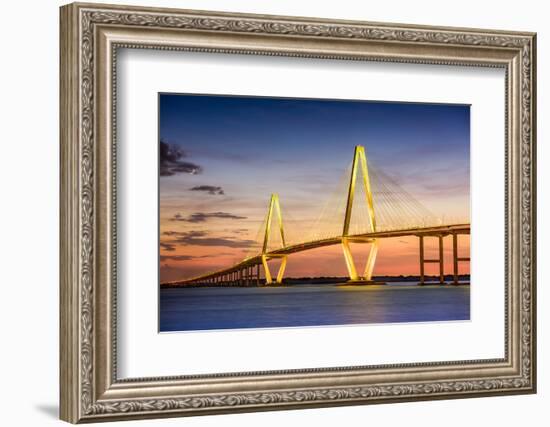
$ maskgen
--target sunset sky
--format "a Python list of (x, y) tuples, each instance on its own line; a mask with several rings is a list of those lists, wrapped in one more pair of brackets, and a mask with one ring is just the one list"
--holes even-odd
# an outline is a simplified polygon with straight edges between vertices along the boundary
[[(470, 208), (470, 106), (352, 101), (159, 94), (160, 218), (160, 282), (184, 279), (229, 266), (241, 260), (249, 253), (266, 214), (271, 193), (278, 192), (288, 233), (296, 239), (309, 233), (331, 195), (345, 199), (346, 171), (352, 160), (355, 145), (365, 145), (370, 168), (386, 175), (437, 217), (447, 223), (469, 222)], [(285, 277), (324, 276), (345, 276), (346, 270), (341, 248), (334, 246), (289, 256)], [(397, 238), (381, 240), (374, 275), (418, 274), (418, 238)], [(362, 269), (369, 245), (353, 245), (357, 266)], [(451, 240), (449, 236), (445, 241), (446, 273), (451, 274)], [(469, 238), (461, 235), (459, 243), (461, 257), (469, 253)], [(427, 239), (427, 256), (436, 247)], [(463, 265), (460, 272), (469, 273), (469, 265)], [(436, 272), (428, 267), (427, 275)]]

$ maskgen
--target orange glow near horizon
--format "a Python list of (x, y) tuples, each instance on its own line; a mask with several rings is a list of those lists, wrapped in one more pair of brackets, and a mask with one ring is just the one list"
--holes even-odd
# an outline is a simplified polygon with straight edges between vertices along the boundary
[[(168, 259), (162, 258), (164, 252), (161, 252), (161, 262), (165, 273), (161, 281), (179, 280), (226, 268), (242, 260), (244, 256), (244, 251), (240, 249), (217, 248), (217, 256), (211, 256), (214, 248), (198, 247), (183, 247), (171, 252)], [(285, 274), (285, 278), (316, 277), (344, 277), (348, 275), (341, 246), (337, 245), (318, 248), (303, 252), (296, 253), (289, 256)], [(419, 244), (417, 236), (404, 237), (380, 239), (377, 259), (374, 270), (374, 276), (419, 276)], [(359, 271), (363, 271), (370, 248), (370, 244), (352, 244), (352, 250), (357, 267)], [(446, 275), (453, 274), (452, 236), (446, 236), (444, 240), (444, 270)], [(437, 238), (426, 237), (424, 247), (426, 259), (434, 259), (438, 257), (438, 242)], [(469, 257), (470, 249), (470, 240), (468, 235), (459, 235), (458, 240), (458, 257)], [(439, 275), (439, 265), (435, 263), (425, 263), (425, 274), (435, 276)], [(459, 274), (470, 274), (470, 262), (459, 262)], [(190, 253), (193, 257), (192, 266), (185, 262)], [(269, 262), (275, 272), (278, 264), (278, 260)]]

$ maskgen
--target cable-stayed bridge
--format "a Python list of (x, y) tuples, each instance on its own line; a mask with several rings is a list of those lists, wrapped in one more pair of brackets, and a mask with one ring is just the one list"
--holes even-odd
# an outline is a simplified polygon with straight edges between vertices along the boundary
[[(440, 284), (444, 282), (443, 238), (452, 235), (453, 253), (453, 283), (458, 284), (458, 266), (460, 262), (469, 262), (469, 257), (458, 257), (458, 235), (470, 234), (469, 220), (456, 220), (440, 218), (433, 214), (394, 180), (368, 163), (364, 147), (356, 145), (353, 160), (313, 224), (295, 220), (285, 211), (284, 219), (278, 194), (272, 194), (267, 212), (255, 238), (244, 259), (226, 268), (188, 279), (166, 283), (168, 285), (191, 285), (252, 286), (282, 284), (288, 257), (293, 254), (326, 246), (341, 245), (350, 283), (371, 284), (380, 239), (410, 236), (416, 236), (419, 240), (419, 267), (420, 285), (425, 283), (425, 263), (438, 263)], [(364, 271), (359, 275), (351, 248), (350, 243), (370, 243), (370, 249)], [(425, 258), (424, 237), (434, 237), (438, 239), (438, 257), (431, 259)], [(275, 277), (270, 273), (269, 260), (280, 259), (280, 265)], [(265, 275), (262, 280), (261, 269)]]

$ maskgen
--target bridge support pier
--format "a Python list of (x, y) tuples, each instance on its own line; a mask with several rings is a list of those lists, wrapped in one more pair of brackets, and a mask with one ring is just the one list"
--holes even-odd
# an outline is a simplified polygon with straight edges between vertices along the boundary
[(438, 238), (438, 259), (426, 259), (424, 255), (424, 236), (419, 234), (419, 255), (420, 277), (419, 285), (425, 285), (425, 270), (424, 268), (426, 263), (439, 263), (439, 284), (445, 284), (444, 277), (444, 271), (443, 240), (443, 234), (439, 234), (441, 235), (433, 236)]
[(459, 276), (458, 271), (458, 266), (459, 262), (463, 261), (464, 262), (469, 262), (471, 258), (467, 257), (458, 257), (458, 236), (457, 232), (452, 234), (453, 240), (453, 285), (457, 285), (459, 284), (458, 277)]
[(440, 284), (444, 284), (444, 269), (443, 248), (443, 236), (439, 234), (438, 238), (439, 246), (439, 266), (440, 280)]
[(424, 285), (425, 283), (424, 270), (424, 238), (423, 236), (419, 236), (419, 252), (420, 276), (420, 280), (419, 285)]
[[(378, 250), (378, 243), (376, 239), (362, 240), (364, 239), (352, 239), (348, 237), (342, 237), (342, 246), (349, 276), (349, 282), (360, 284), (382, 284), (382, 282), (372, 282), (372, 275)], [(349, 243), (350, 243), (350, 240), (363, 243), (370, 242), (371, 244), (363, 276), (358, 276), (357, 271)]]
[(458, 284), (458, 258), (457, 254), (458, 250), (457, 236), (458, 235), (454, 234), (452, 235), (453, 241), (453, 284), (456, 285)]
[(261, 258), (264, 269), (265, 274), (266, 284), (267, 285), (273, 284), (273, 280), (268, 264), (268, 260), (274, 257), (281, 258), (281, 262), (275, 283), (281, 284), (283, 279), (287, 261), (287, 255), (272, 255), (268, 256), (264, 254)]
[(374, 240), (371, 245), (367, 262), (365, 267), (364, 278), (367, 282), (372, 280), (372, 275), (375, 264), (377, 254), (378, 250), (378, 244), (377, 240)]

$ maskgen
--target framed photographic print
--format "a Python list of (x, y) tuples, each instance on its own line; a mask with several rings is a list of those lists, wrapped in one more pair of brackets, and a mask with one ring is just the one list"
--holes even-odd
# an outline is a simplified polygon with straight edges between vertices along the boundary
[[(469, 238), (470, 228), (469, 156), (470, 106), (464, 105), (182, 94), (159, 94), (160, 256), (159, 332), (198, 330), (432, 321), (469, 320), (469, 264)], [(429, 239), (436, 240), (436, 253), (426, 258)], [(402, 186), (398, 180), (422, 196), (422, 202)], [(452, 275), (445, 275), (445, 262), (451, 258)], [(436, 214), (423, 205), (441, 206)], [(417, 285), (432, 285), (429, 290), (419, 290)], [(439, 174), (439, 184), (432, 181)]]
[(536, 391), (535, 288), (535, 35), (531, 33), (434, 27), (73, 3), (61, 8), (61, 418), (72, 423), (95, 421), (528, 393)]

